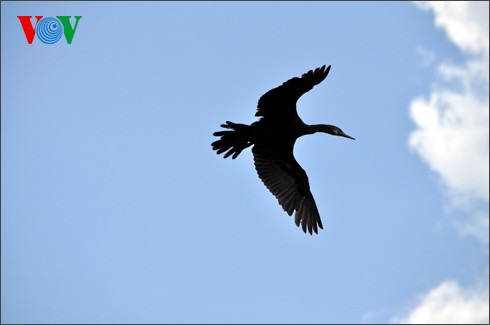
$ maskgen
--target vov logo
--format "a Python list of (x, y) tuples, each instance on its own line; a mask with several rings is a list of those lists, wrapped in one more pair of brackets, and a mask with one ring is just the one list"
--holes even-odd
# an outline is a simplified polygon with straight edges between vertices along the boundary
[(79, 22), (82, 16), (74, 16), (75, 20), (74, 26), (71, 25), (70, 20), (71, 16), (56, 16), (56, 18), (51, 17), (35, 16), (36, 20), (35, 24), (33, 27), (31, 21), (32, 16), (16, 16), (20, 21), (22, 27), (27, 40), (28, 44), (32, 44), (35, 34), (40, 41), (46, 44), (53, 44), (59, 41), (62, 35), (64, 34), (67, 44), (71, 44)]

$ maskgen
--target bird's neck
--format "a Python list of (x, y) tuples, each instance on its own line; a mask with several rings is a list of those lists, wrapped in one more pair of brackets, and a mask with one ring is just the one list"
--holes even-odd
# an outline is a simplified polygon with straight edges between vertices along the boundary
[(332, 125), (320, 124), (317, 124), (313, 125), (309, 125), (309, 130), (308, 134), (312, 134), (318, 132), (326, 133), (334, 135), (333, 134), (333, 127)]

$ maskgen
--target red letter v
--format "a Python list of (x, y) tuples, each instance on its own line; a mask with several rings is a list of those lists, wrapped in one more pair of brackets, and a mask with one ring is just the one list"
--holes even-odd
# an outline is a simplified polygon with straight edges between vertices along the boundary
[(34, 27), (32, 26), (31, 21), (31, 17), (33, 16), (17, 16), (17, 17), (20, 21), (26, 37), (28, 44), (32, 44), (35, 33), (35, 26), (36, 28), (38, 21), (44, 17), (42, 16), (35, 16), (36, 18), (36, 23)]

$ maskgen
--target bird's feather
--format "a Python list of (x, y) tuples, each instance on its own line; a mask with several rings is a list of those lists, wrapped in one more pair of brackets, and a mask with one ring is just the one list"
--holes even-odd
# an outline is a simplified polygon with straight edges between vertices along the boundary
[(296, 211), (295, 218), (295, 222), (297, 226), (301, 225), (304, 232), (308, 231), (310, 234), (318, 232), (318, 227), (323, 228), (316, 204), (310, 190), (307, 174), (297, 162), (292, 154), (286, 153), (282, 154), (278, 153), (272, 148), (268, 148), (264, 146), (255, 145), (252, 150), (254, 157), (254, 163), (259, 177), (264, 184), (277, 199), (279, 203), (290, 216)]
[(310, 90), (316, 85), (322, 82), (328, 75), (331, 66), (325, 67), (325, 65), (321, 67), (303, 74), (301, 78), (297, 77), (290, 79), (279, 86), (265, 93), (258, 101), (258, 108), (255, 116), (262, 117), (269, 117), (290, 118), (292, 115), (297, 117), (296, 106), (297, 100), (304, 94)]

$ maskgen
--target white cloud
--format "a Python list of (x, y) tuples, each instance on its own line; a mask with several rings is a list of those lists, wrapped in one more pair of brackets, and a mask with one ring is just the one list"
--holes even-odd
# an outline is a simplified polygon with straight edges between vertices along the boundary
[[(459, 209), (468, 217), (455, 223), (458, 233), (464, 236), (474, 236), (488, 246), (489, 236), (489, 64), (489, 2), (468, 2), (416, 2), (417, 6), (424, 10), (433, 12), (436, 26), (443, 29), (450, 41), (462, 51), (466, 60), (463, 64), (442, 63), (437, 65), (438, 79), (432, 86), (430, 96), (415, 98), (410, 105), (410, 115), (417, 127), (409, 137), (409, 146), (422, 157), (431, 169), (439, 175), (452, 207)], [(488, 282), (474, 288), (463, 288), (455, 281), (448, 280), (442, 283), (419, 298), (415, 306), (402, 317), (394, 318), (392, 322), (414, 324), (489, 323), (489, 295)]]
[(482, 242), (488, 242), (488, 237), (489, 221), (488, 214), (478, 211), (472, 214), (471, 219), (466, 222), (457, 222), (455, 223), (460, 234), (464, 236), (474, 236)]
[(488, 1), (448, 1), (428, 2), (414, 2), (418, 7), (424, 10), (432, 10), (435, 15), (435, 22), (436, 26), (444, 29), (449, 39), (464, 51), (475, 54), (489, 52), (489, 21), (488, 19), (489, 5)]
[(396, 318), (392, 320), (394, 323), (413, 324), (480, 324), (489, 323), (489, 300), (488, 291), (482, 287), (467, 289), (461, 288), (457, 282), (453, 281), (445, 281), (435, 288), (419, 299), (418, 305), (404, 317)]
[(423, 66), (431, 66), (434, 62), (436, 58), (436, 56), (434, 52), (428, 50), (421, 47), (417, 47), (416, 52), (420, 58)]
[(410, 135), (409, 144), (440, 177), (453, 208), (458, 208), (468, 215), (467, 220), (455, 223), (459, 234), (475, 236), (483, 242), (488, 244), (489, 218), (488, 214), (489, 184), (489, 66), (488, 62), (489, 54), (489, 6), (488, 2), (416, 2), (417, 6), (425, 10), (433, 10), (436, 26), (443, 29), (448, 37), (466, 56), (466, 62), (461, 65), (445, 63), (438, 65), (438, 80), (434, 83), (432, 91), (428, 98), (421, 97), (413, 100), (410, 106), (410, 115), (418, 128)]

